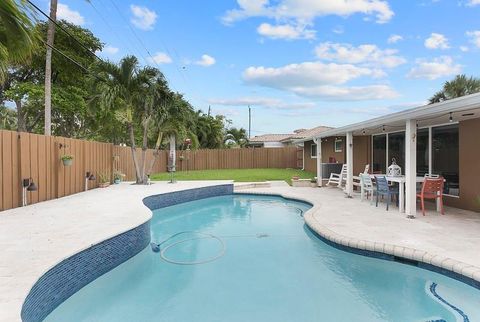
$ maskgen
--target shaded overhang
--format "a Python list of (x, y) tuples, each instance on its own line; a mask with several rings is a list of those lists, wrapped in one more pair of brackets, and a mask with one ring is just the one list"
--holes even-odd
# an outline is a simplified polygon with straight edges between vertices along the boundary
[(298, 143), (315, 139), (336, 136), (344, 136), (347, 132), (351, 132), (355, 135), (370, 135), (385, 132), (401, 131), (405, 129), (405, 122), (408, 120), (416, 120), (419, 128), (462, 121), (475, 118), (480, 118), (480, 93), (478, 93), (438, 103), (413, 108), (364, 121), (341, 127), (325, 131), (313, 137), (296, 141)]

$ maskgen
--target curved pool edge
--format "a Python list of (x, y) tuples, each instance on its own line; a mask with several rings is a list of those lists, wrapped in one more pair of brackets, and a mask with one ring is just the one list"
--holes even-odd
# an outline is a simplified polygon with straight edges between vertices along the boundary
[(469, 285), (480, 290), (480, 268), (457, 260), (422, 250), (396, 245), (363, 240), (342, 235), (335, 232), (321, 224), (316, 220), (314, 215), (318, 213), (321, 209), (321, 204), (311, 199), (285, 193), (266, 192), (247, 190), (235, 192), (235, 194), (246, 194), (276, 196), (291, 200), (301, 201), (312, 205), (312, 208), (308, 210), (304, 213), (304, 219), (307, 226), (319, 239), (335, 248), (345, 251), (365, 256), (388, 260), (410, 265), (436, 272)]
[(154, 210), (182, 203), (216, 196), (233, 194), (233, 184), (228, 183), (192, 188), (149, 195), (140, 200), (144, 206), (150, 210), (149, 216), (136, 226), (107, 237), (77, 251), (54, 264), (37, 279), (30, 289), (22, 304), (20, 315), (22, 321), (29, 322), (42, 321), (58, 306), (86, 285), (133, 257), (148, 246), (151, 236), (150, 225), (152, 214)]

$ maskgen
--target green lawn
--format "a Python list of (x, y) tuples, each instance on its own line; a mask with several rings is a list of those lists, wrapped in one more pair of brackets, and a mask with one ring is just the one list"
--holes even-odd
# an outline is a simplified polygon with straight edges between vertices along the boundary
[[(180, 171), (175, 173), (175, 178), (178, 180), (233, 180), (237, 182), (258, 182), (274, 180), (283, 180), (290, 184), (290, 181), (293, 176), (298, 176), (305, 179), (312, 178), (315, 176), (313, 173), (295, 169), (223, 169), (221, 170), (212, 170), (188, 171)], [(166, 181), (170, 179), (170, 173), (158, 173), (151, 176), (151, 180), (162, 181)]]

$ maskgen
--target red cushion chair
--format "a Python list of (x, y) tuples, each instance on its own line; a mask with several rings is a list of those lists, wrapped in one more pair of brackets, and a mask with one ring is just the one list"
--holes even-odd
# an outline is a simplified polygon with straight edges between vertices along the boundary
[(440, 202), (440, 209), (442, 214), (444, 214), (443, 200), (444, 178), (440, 177), (435, 178), (426, 176), (422, 186), (421, 192), (416, 194), (419, 199), (420, 197), (423, 216), (425, 216), (425, 208), (424, 199), (432, 199), (436, 201), (437, 197)]

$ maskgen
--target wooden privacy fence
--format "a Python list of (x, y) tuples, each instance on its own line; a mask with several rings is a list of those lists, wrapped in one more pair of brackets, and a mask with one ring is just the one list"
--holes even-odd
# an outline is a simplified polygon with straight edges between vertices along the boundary
[[(118, 171), (126, 175), (124, 180), (135, 180), (135, 172), (130, 147), (118, 146), (108, 143), (99, 142), (0, 130), (0, 211), (21, 206), (22, 202), (22, 180), (32, 178), (38, 188), (36, 191), (28, 192), (28, 204), (61, 197), (84, 191), (86, 182), (85, 178), (87, 172), (93, 173), (97, 178), (93, 181), (87, 181), (89, 189), (98, 187), (99, 175), (103, 173), (111, 179), (114, 171)], [(297, 167), (296, 147), (291, 147), (270, 149), (230, 149), (177, 151), (177, 171), (192, 170), (241, 168), (293, 168)], [(168, 152), (161, 150), (152, 169), (152, 173), (167, 172)], [(73, 155), (73, 164), (69, 166), (64, 166), (60, 158), (65, 155)], [(154, 159), (154, 151), (150, 149), (147, 152), (147, 172)], [(137, 149), (137, 157), (141, 160), (141, 150)]]

